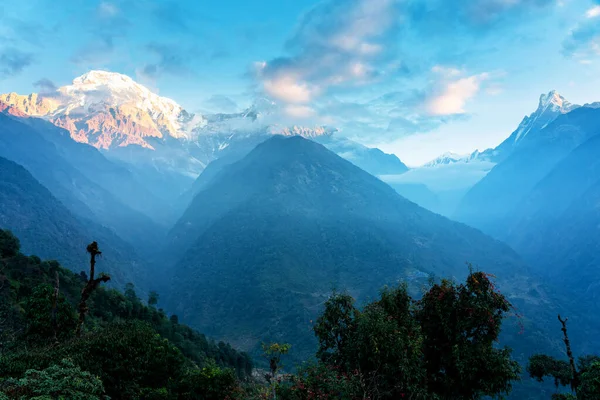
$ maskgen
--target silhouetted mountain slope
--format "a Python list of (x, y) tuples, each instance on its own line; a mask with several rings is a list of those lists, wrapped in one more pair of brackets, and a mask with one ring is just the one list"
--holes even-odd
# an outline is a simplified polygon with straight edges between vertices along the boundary
[[(523, 238), (519, 243), (524, 254), (532, 260), (532, 264), (548, 275), (550, 280), (564, 295), (563, 305), (580, 312), (571, 326), (577, 326), (571, 339), (589, 352), (597, 348), (597, 332), (600, 327), (597, 316), (600, 304), (600, 177), (557, 218), (550, 221), (538, 230), (533, 230), (529, 227), (528, 236)], [(530, 244), (524, 241), (530, 239)], [(594, 330), (588, 332), (589, 327)]]
[(578, 214), (591, 211), (587, 208), (572, 208), (574, 203), (579, 203), (587, 201), (600, 201), (600, 197), (593, 198), (595, 192), (588, 190), (600, 180), (600, 135), (591, 138), (575, 149), (557, 164), (548, 175), (546, 175), (517, 207), (514, 214), (515, 223), (507, 233), (507, 241), (516, 248), (519, 252), (532, 261), (539, 260), (539, 256), (547, 253), (547, 247), (563, 246), (565, 242), (549, 243), (551, 232), (562, 229), (564, 223), (571, 218), (564, 213), (570, 209)]
[(439, 206), (439, 200), (436, 195), (426, 185), (417, 183), (389, 183), (389, 185), (401, 195), (424, 208), (434, 212), (438, 212), (437, 210)]
[(33, 254), (48, 259), (60, 259), (64, 266), (76, 272), (86, 269), (90, 259), (85, 251), (86, 245), (95, 240), (112, 250), (103, 261), (104, 268), (112, 277), (115, 283), (121, 285), (134, 280), (144, 287), (144, 280), (137, 274), (140, 258), (131, 246), (125, 243), (110, 231), (91, 221), (77, 218), (23, 167), (0, 156), (0, 229), (10, 229), (21, 241), (22, 249), (25, 254)]
[(516, 222), (506, 239), (525, 257), (554, 281), (569, 288), (579, 288), (578, 294), (570, 299), (580, 303), (585, 302), (587, 309), (598, 309), (600, 305), (596, 290), (600, 285), (600, 258), (598, 254), (600, 247), (600, 212), (598, 208), (600, 201), (600, 134), (588, 140), (574, 150), (553, 168), (551, 172), (541, 181), (518, 208)]
[(248, 154), (254, 147), (266, 139), (263, 137), (260, 141), (250, 140), (237, 143), (230, 147), (217, 159), (209, 163), (199, 176), (195, 179), (190, 188), (181, 195), (176, 201), (175, 208), (178, 212), (177, 218), (181, 217), (196, 195), (206, 187), (221, 171), (225, 167), (238, 161)]
[(332, 151), (373, 175), (384, 175), (391, 174), (398, 175), (408, 171), (409, 169), (396, 155), (385, 153), (377, 148), (369, 148), (342, 137), (324, 135), (312, 138), (312, 140), (323, 145)]
[[(408, 167), (398, 159), (395, 155), (387, 154), (376, 148), (368, 148), (346, 139), (326, 135), (310, 138), (310, 140), (321, 144), (360, 168), (374, 175), (385, 174), (401, 174), (408, 171)], [(259, 144), (270, 138), (272, 136), (250, 136), (245, 139), (232, 143), (223, 151), (220, 157), (210, 163), (206, 167), (194, 182), (191, 188), (184, 193), (177, 202), (178, 206), (183, 205), (181, 212), (185, 210), (195, 196), (225, 167), (241, 159)]]
[[(243, 348), (252, 349), (263, 339), (287, 340), (296, 346), (294, 354), (300, 358), (312, 351), (313, 339), (311, 322), (333, 287), (350, 292), (362, 300), (375, 296), (382, 285), (408, 280), (416, 292), (431, 274), (446, 277), (465, 277), (468, 270), (464, 262), (469, 261), (499, 275), (499, 283), (518, 306), (549, 302), (542, 288), (532, 280), (518, 256), (507, 246), (488, 237), (474, 229), (427, 211), (399, 195), (391, 187), (316, 143), (297, 137), (288, 138), (274, 137), (258, 146), (243, 159), (223, 168), (197, 196), (170, 233), (167, 256), (178, 259), (173, 270), (172, 291), (166, 303), (188, 322), (234, 342)], [(532, 347), (544, 348), (542, 340)]]
[[(96, 149), (64, 139), (54, 136), (58, 132), (47, 132), (43, 135), (31, 126), (31, 122), (26, 122), (0, 113), (0, 155), (22, 165), (74, 214), (80, 217), (93, 220), (113, 230), (124, 239), (134, 244), (140, 244), (145, 248), (154, 248), (163, 235), (163, 229), (148, 217), (124, 204), (97, 182), (109, 183), (113, 172), (119, 173), (118, 169), (111, 172), (110, 168), (118, 168), (105, 159)], [(121, 184), (115, 182), (111, 185), (114, 191), (118, 190), (119, 186), (131, 184), (132, 180), (126, 180)], [(65, 142), (58, 145), (51, 141)], [(139, 193), (142, 198), (146, 193)]]
[(162, 222), (162, 214), (167, 205), (166, 201), (162, 201), (148, 189), (141, 179), (137, 178), (128, 167), (108, 159), (97, 149), (87, 144), (76, 142), (70, 136), (68, 131), (58, 127), (47, 121), (37, 118), (28, 118), (19, 121), (29, 125), (41, 134), (44, 139), (54, 144), (59, 154), (72, 165), (76, 167), (82, 174), (106, 190), (120, 202), (145, 215), (156, 221)]
[(508, 228), (512, 226), (515, 209), (535, 187), (554, 167), (557, 163), (579, 145), (600, 132), (600, 109), (582, 107), (559, 116), (545, 128), (529, 134), (521, 140), (519, 147), (505, 160), (496, 166), (468, 192), (455, 214), (456, 219), (483, 230), (488, 233), (501, 238), (505, 235)]

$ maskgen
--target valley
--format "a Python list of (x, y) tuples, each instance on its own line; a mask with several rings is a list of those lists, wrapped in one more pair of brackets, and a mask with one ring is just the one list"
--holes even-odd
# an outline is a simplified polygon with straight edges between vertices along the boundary
[[(20, 253), (36, 258), (32, 267), (46, 284), (53, 279), (38, 260), (59, 260), (62, 279), (72, 282), (87, 266), (86, 244), (96, 240), (103, 248), (102, 268), (112, 279), (94, 301), (94, 322), (104, 329), (124, 329), (110, 325), (114, 321), (133, 318), (115, 302), (121, 290), (137, 310), (135, 320), (152, 320), (154, 330), (174, 341), (185, 356), (206, 367), (217, 351), (232, 359), (216, 358), (220, 367), (234, 366), (240, 379), (250, 374), (250, 357), (259, 368), (269, 368), (262, 359), (264, 343), (290, 343), (287, 371), (292, 372), (305, 361), (313, 359), (321, 343), (316, 331), (334, 291), (351, 297), (367, 316), (369, 308), (387, 290), (405, 286), (406, 294), (419, 303), (428, 290), (473, 279), (473, 269), (493, 275), (495, 286), (516, 309), (505, 309), (498, 341), (512, 349), (512, 358), (523, 367), (533, 355), (542, 353), (561, 358), (564, 352), (555, 315), (569, 315), (569, 334), (579, 354), (594, 354), (600, 325), (594, 316), (598, 308), (598, 204), (600, 200), (599, 150), (600, 114), (596, 105), (574, 106), (554, 91), (541, 95), (538, 106), (498, 147), (464, 156), (446, 154), (420, 167), (409, 167), (395, 155), (355, 142), (330, 125), (285, 126), (271, 122), (279, 104), (263, 99), (242, 112), (200, 115), (188, 112), (171, 99), (161, 97), (123, 74), (92, 70), (49, 95), (0, 94), (0, 229), (10, 231), (20, 240)], [(547, 399), (553, 385), (540, 385), (520, 370), (521, 382), (513, 384), (511, 399)], [(132, 295), (132, 282), (142, 298), (158, 294), (160, 310)], [(220, 342), (202, 345), (204, 356), (190, 349), (184, 340), (207, 342), (207, 337)], [(176, 337), (173, 331), (180, 324), (189, 324)], [(103, 304), (113, 311), (100, 315)], [(18, 291), (17, 277), (9, 286)], [(73, 302), (77, 289), (66, 299)]]

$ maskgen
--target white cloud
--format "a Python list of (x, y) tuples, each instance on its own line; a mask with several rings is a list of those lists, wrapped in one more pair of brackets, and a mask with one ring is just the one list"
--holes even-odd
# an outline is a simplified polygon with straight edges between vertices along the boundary
[(302, 105), (288, 105), (284, 107), (284, 111), (289, 117), (298, 118), (308, 118), (312, 117), (316, 115), (316, 113), (314, 109), (308, 106)]
[(426, 107), (427, 112), (431, 115), (444, 115), (465, 114), (464, 108), (467, 102), (475, 96), (480, 90), (482, 82), (489, 78), (488, 73), (484, 73), (463, 78), (446, 83), (444, 88), (439, 95), (433, 97), (427, 102)]
[(315, 88), (310, 88), (308, 84), (300, 81), (293, 75), (282, 75), (271, 79), (266, 79), (263, 83), (265, 91), (271, 96), (284, 102), (293, 104), (310, 102), (314, 94), (319, 91)]
[(301, 21), (298, 29), (287, 45), (293, 56), (288, 58), (278, 58), (268, 62), (255, 63), (255, 69), (266, 93), (283, 102), (293, 104), (309, 103), (333, 87), (356, 86), (371, 82), (381, 75), (381, 62), (389, 56), (394, 42), (391, 38), (399, 21), (399, 0), (329, 0), (319, 4), (305, 15)]
[(596, 6), (595, 6), (587, 10), (586, 15), (587, 18), (595, 18), (599, 16), (600, 16), (600, 5)]

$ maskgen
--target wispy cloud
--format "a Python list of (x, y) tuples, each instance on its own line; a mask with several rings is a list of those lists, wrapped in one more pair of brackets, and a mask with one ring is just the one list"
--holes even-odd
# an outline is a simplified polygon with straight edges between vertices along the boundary
[(34, 58), (33, 54), (14, 48), (6, 48), (0, 52), (0, 79), (4, 79), (15, 75), (19, 73), (34, 62)]
[[(345, 133), (362, 130), (390, 140), (395, 136), (427, 132), (456, 119), (468, 117), (470, 102), (478, 95), (497, 95), (500, 91), (498, 84), (484, 85), (492, 79), (488, 72), (467, 73), (465, 69), (446, 66), (456, 61), (468, 62), (469, 57), (482, 55), (475, 47), (471, 53), (464, 51), (470, 41), (474, 43), (484, 34), (498, 34), (524, 21), (524, 16), (547, 10), (554, 0), (476, 0), (463, 2), (442, 0), (331, 0), (320, 3), (303, 17), (285, 48), (288, 55), (255, 64), (255, 74), (260, 88), (268, 96), (286, 105), (295, 105), (282, 108), (297, 115), (302, 114), (307, 117), (326, 116), (342, 126)], [(351, 90), (359, 91), (377, 87), (381, 89), (393, 87), (399, 88), (387, 97), (383, 96), (372, 102), (358, 103), (350, 101), (334, 102), (330, 97)], [(358, 123), (345, 115), (348, 109), (360, 110), (363, 117)]]
[(146, 64), (137, 72), (145, 78), (153, 80), (164, 74), (169, 74), (181, 76), (190, 76), (193, 72), (189, 65), (192, 58), (192, 54), (197, 54), (199, 50), (191, 49), (182, 49), (179, 45), (174, 43), (169, 44), (153, 43), (149, 43), (146, 47), (149, 52), (154, 55), (156, 61)]
[(51, 93), (56, 92), (58, 88), (56, 84), (49, 79), (47, 78), (43, 78), (33, 83), (33, 87), (37, 87), (40, 93)]
[[(479, 93), (482, 83), (490, 78), (488, 72), (475, 75), (449, 80), (441, 84), (441, 89), (436, 93), (427, 101), (426, 106), (427, 113), (431, 115), (443, 115), (466, 114), (465, 107), (468, 101), (472, 99)], [(453, 74), (449, 76), (456, 77)]]
[(568, 57), (573, 57), (587, 61), (588, 58), (600, 55), (600, 4), (588, 9), (582, 19), (569, 33), (563, 44), (563, 54)]
[(97, 10), (100, 16), (102, 17), (111, 18), (115, 16), (119, 13), (119, 8), (114, 4), (110, 2), (106, 1), (102, 1), (99, 5)]
[(393, 42), (400, 19), (400, 2), (396, 0), (340, 0), (323, 2), (307, 13), (302, 19), (295, 33), (287, 43), (286, 49), (292, 56), (277, 58), (259, 65), (257, 75), (267, 94), (285, 103), (296, 104), (308, 103), (338, 87), (355, 86), (364, 84), (372, 81), (382, 74), (382, 61), (393, 57)]
[(101, 1), (95, 9), (95, 13), (89, 22), (88, 28), (91, 36), (91, 41), (87, 43), (72, 55), (71, 61), (77, 64), (91, 64), (97, 66), (109, 62), (118, 40), (124, 38), (131, 27), (132, 23), (115, 3), (106, 1)]

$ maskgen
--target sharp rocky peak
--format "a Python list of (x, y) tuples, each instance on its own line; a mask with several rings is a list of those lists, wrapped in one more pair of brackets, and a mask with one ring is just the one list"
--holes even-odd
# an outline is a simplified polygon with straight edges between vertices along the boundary
[(577, 106), (574, 105), (567, 100), (554, 89), (546, 94), (541, 94), (540, 96), (538, 110), (542, 112), (551, 107), (553, 111), (567, 112), (571, 110)]

